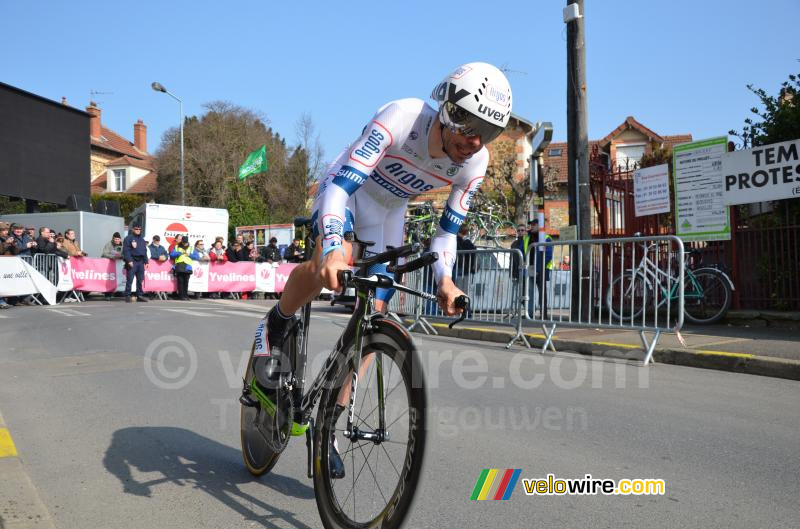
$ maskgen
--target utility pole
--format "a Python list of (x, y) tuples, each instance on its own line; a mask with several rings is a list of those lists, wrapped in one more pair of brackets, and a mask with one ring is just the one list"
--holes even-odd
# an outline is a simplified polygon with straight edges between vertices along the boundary
[[(584, 32), (584, 0), (568, 0), (564, 13), (564, 21), (567, 26), (567, 110), (569, 213), (570, 224), (577, 226), (577, 240), (588, 240), (592, 238), (590, 219), (589, 160), (587, 89), (586, 84), (586, 60)], [(583, 279), (590, 277), (589, 245), (575, 247), (578, 255), (572, 255), (572, 309), (573, 317), (579, 317), (581, 321), (586, 321), (590, 308), (590, 300), (589, 283)]]

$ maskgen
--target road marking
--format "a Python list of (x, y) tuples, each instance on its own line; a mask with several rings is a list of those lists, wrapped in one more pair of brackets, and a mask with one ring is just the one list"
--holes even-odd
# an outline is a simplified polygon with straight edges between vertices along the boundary
[(623, 344), (611, 342), (603, 342), (597, 341), (599, 342), (589, 342), (593, 345), (603, 345), (607, 346), (624, 348), (633, 349), (639, 349), (643, 347), (639, 345)]
[(0, 458), (9, 457), (15, 457), (18, 455), (13, 441), (7, 428), (3, 427), (0, 427)]
[(253, 311), (257, 311), (265, 314), (271, 307), (271, 305), (255, 305), (247, 303), (241, 301), (222, 299), (216, 299), (214, 300), (207, 300), (212, 303), (231, 306), (240, 309), (248, 310)]
[(264, 317), (264, 314), (260, 312), (259, 313), (247, 311), (223, 310), (217, 310), (214, 312), (227, 314), (237, 316), (246, 316), (258, 318), (260, 319)]
[(185, 309), (162, 308), (162, 310), (180, 313), (192, 316), (205, 317), (226, 317), (221, 315), (212, 313), (208, 313), (200, 312), (195, 310)]
[(64, 310), (52, 308), (48, 308), (44, 310), (46, 310), (60, 314), (69, 317), (74, 317), (75, 315), (76, 314), (71, 314), (67, 312)]
[(49, 307), (44, 310), (55, 312), (63, 315), (70, 316), (91, 316), (91, 313), (82, 312), (75, 309), (69, 308), (64, 308), (60, 309)]
[(733, 339), (720, 340), (720, 341), (705, 343), (701, 345), (705, 346), (714, 346), (726, 344), (746, 341), (750, 341), (752, 339), (744, 338), (731, 338)]
[(756, 355), (745, 353), (739, 353), (719, 351), (707, 350), (696, 350), (695, 353), (705, 355), (713, 355), (730, 357), (747, 358), (752, 358), (756, 356)]

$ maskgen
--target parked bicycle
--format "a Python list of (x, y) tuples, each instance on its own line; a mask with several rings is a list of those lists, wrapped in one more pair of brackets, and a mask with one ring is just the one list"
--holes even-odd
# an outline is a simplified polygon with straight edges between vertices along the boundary
[[(319, 513), (325, 528), (399, 527), (409, 511), (422, 469), (426, 440), (426, 384), (421, 362), (412, 339), (402, 326), (374, 311), (373, 304), (376, 288), (391, 288), (430, 300), (436, 296), (400, 284), (403, 274), (431, 265), (437, 258), (436, 253), (428, 253), (402, 265), (397, 264), (398, 259), (419, 253), (421, 246), (417, 242), (365, 258), (360, 255), (371, 243), (359, 241), (351, 234), (359, 272), (341, 271), (339, 283), (356, 288), (357, 301), (354, 312), (319, 374), (304, 394), (311, 304), (304, 305), (301, 318), (294, 318), (289, 330), (281, 360), (281, 377), (275, 388), (262, 388), (254, 373), (254, 352), (265, 345), (265, 319), (260, 322), (252, 348), (241, 398), (241, 440), (244, 463), (252, 475), (260, 476), (272, 469), (292, 436), (306, 435), (309, 477), (313, 480)], [(347, 475), (342, 479), (332, 474), (329, 459), (329, 447), (333, 435), (345, 446), (339, 451)], [(388, 271), (395, 277), (380, 275), (365, 276), (367, 268), (377, 263), (389, 263)], [(462, 321), (470, 301), (463, 296), (456, 301), (463, 308)], [(348, 403), (345, 409), (336, 408), (344, 393)], [(311, 413), (319, 401), (315, 422)]]
[(473, 242), (484, 241), (495, 247), (508, 247), (516, 235), (515, 224), (509, 220), (501, 218), (494, 210), (500, 209), (492, 204), (484, 207), (479, 206), (472, 209), (467, 216), (467, 221), (469, 224), (468, 238)]
[[(665, 306), (678, 301), (680, 296), (677, 266), (672, 274), (661, 269), (648, 255), (657, 250), (658, 243), (642, 243), (643, 256), (635, 268), (627, 270), (612, 280), (606, 295), (606, 304), (613, 318), (623, 321), (637, 320), (648, 309), (654, 312)], [(729, 276), (715, 265), (701, 267), (701, 251), (691, 250), (684, 256), (684, 319), (693, 324), (711, 324), (719, 321), (725, 316), (731, 305), (734, 286)]]
[(410, 243), (418, 242), (424, 244), (432, 239), (436, 232), (436, 228), (438, 224), (438, 218), (434, 208), (432, 202), (428, 201), (421, 204), (416, 204), (410, 208), (406, 216), (405, 227), (405, 242)]

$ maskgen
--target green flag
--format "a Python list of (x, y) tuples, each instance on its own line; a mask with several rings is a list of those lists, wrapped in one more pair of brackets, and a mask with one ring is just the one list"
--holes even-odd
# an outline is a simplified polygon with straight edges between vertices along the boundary
[(266, 153), (266, 146), (262, 145), (260, 148), (250, 153), (245, 161), (239, 169), (239, 179), (243, 180), (250, 176), (254, 175), (267, 170), (268, 168), (268, 163)]

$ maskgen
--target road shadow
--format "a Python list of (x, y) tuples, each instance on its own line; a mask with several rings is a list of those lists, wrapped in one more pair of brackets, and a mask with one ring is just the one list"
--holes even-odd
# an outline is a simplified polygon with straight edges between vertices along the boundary
[[(114, 433), (103, 460), (104, 467), (121, 481), (125, 493), (149, 498), (157, 493), (157, 485), (164, 483), (189, 485), (204, 491), (248, 520), (257, 522), (266, 527), (274, 527), (277, 520), (281, 520), (293, 527), (304, 529), (309, 527), (295, 518), (294, 514), (271, 506), (260, 497), (254, 496), (242, 490), (240, 485), (258, 482), (279, 494), (301, 499), (314, 499), (314, 489), (293, 478), (270, 473), (259, 478), (250, 475), (244, 466), (240, 451), (185, 429), (173, 427), (131, 427), (118, 430)], [(161, 477), (139, 482), (132, 475), (132, 469), (144, 473), (160, 473)], [(268, 497), (270, 493), (265, 490), (263, 497)]]

